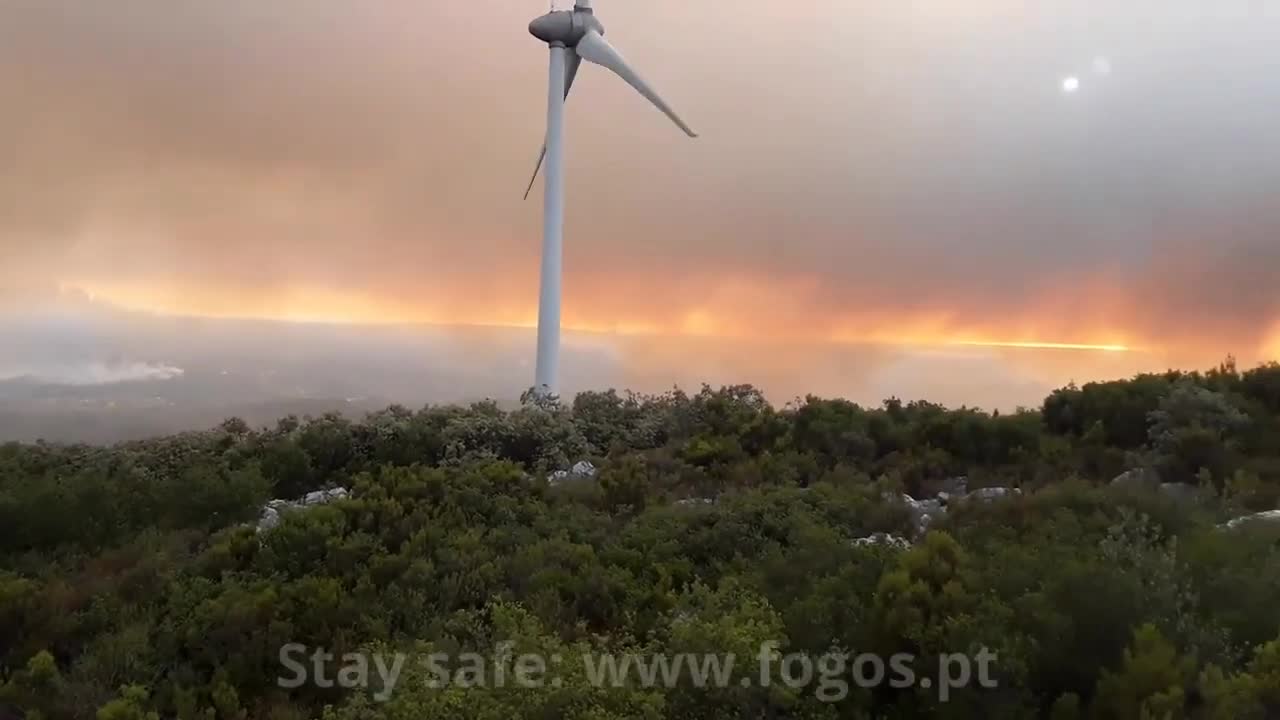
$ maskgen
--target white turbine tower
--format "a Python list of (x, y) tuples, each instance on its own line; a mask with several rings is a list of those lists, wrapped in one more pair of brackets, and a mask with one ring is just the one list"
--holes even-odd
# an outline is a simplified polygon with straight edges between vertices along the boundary
[(690, 137), (698, 137), (638, 74), (604, 37), (604, 27), (595, 16), (590, 0), (577, 0), (573, 10), (553, 11), (532, 21), (529, 27), (531, 34), (550, 45), (550, 60), (547, 128), (544, 147), (525, 195), (526, 199), (545, 161), (544, 233), (541, 264), (535, 391), (542, 394), (555, 393), (557, 385), (560, 338), (562, 257), (564, 205), (563, 151), (564, 131), (564, 105), (582, 60), (599, 65), (617, 74), (664, 113)]

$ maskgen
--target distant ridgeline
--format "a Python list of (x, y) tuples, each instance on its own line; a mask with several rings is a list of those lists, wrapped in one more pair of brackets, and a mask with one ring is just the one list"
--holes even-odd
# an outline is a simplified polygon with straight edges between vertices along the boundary
[[(892, 399), (875, 409), (816, 397), (775, 409), (749, 385), (652, 396), (588, 392), (565, 402), (532, 398), (513, 411), (485, 402), (466, 407), (388, 408), (355, 422), (336, 415), (284, 420), (259, 431), (233, 419), (213, 430), (109, 447), (0, 444), (0, 718), (196, 719), (643, 718), (1263, 718), (1280, 716), (1280, 568), (1280, 483), (1280, 365), (1240, 372), (1230, 363), (1209, 372), (1152, 375), (1055, 391), (1039, 409), (1003, 415)], [(819, 658), (838, 653), (925, 658), (990, 651), (992, 682), (958, 685), (944, 696), (922, 684), (822, 692), (819, 683), (756, 683), (760, 648)], [(517, 688), (478, 683), (433, 687), (411, 668), (393, 689), (332, 681), (356, 653), (490, 653), (498, 646), (557, 660), (557, 682)], [(601, 683), (575, 664), (591, 657), (698, 656), (734, 654), (744, 662), (724, 683)], [(286, 648), (324, 648), (307, 681), (287, 682)]]

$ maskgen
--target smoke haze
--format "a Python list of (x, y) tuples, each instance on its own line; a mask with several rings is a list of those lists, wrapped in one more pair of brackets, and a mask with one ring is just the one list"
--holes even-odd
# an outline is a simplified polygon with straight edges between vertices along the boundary
[[(1170, 0), (927, 3), (599, 1), (598, 11), (613, 41), (703, 136), (690, 142), (629, 88), (600, 68), (586, 67), (568, 105), (565, 324), (606, 344), (618, 370), (565, 379), (656, 385), (723, 378), (798, 387), (824, 384), (810, 365), (851, 368), (833, 388), (849, 394), (901, 393), (903, 378), (929, 374), (928, 392), (998, 405), (1047, 385), (1100, 373), (1210, 364), (1232, 351), (1246, 363), (1280, 356), (1280, 74), (1280, 3)], [(353, 3), (342, 0), (121, 0), (6, 0), (0, 4), (0, 254), (0, 305), (10, 317), (45, 318), (59, 287), (90, 293), (98, 305), (160, 316), (529, 327), (535, 320), (541, 198), (520, 199), (544, 129), (546, 52), (525, 30), (544, 2)], [(163, 375), (192, 368), (149, 347), (129, 347), (112, 331), (70, 365), (55, 347), (36, 369), (10, 345), (0, 373), (87, 379)], [(930, 347), (929, 370), (862, 371), (881, 350), (852, 357), (839, 346)], [(1109, 354), (957, 350), (954, 342), (1121, 345), (1134, 350), (1121, 362)], [(981, 392), (960, 389), (974, 372), (948, 353), (1000, 358)], [(533, 343), (512, 340), (511, 358), (531, 358)], [(528, 384), (518, 366), (507, 384)]]

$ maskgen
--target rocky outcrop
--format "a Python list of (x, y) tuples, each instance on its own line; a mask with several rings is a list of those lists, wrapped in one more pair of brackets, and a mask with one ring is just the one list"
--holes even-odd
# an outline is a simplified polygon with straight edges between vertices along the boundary
[(315, 491), (308, 493), (302, 498), (292, 501), (280, 499), (271, 500), (263, 507), (256, 528), (257, 533), (266, 532), (276, 527), (279, 523), (283, 513), (291, 510), (327, 504), (348, 498), (350, 494), (346, 488), (338, 487), (332, 489)]
[(898, 498), (912, 513), (914, 532), (917, 536), (923, 535), (937, 518), (946, 515), (946, 508), (940, 499), (917, 500), (908, 494), (903, 494)]
[[(998, 487), (987, 487), (963, 494), (952, 495), (946, 490), (940, 491), (937, 497), (923, 500), (918, 500), (907, 494), (900, 495), (898, 499), (912, 512), (915, 536), (919, 537), (924, 534), (936, 520), (947, 515), (948, 507), (953, 503), (969, 501), (982, 502), (992, 502), (997, 500), (1021, 495), (1022, 491), (1018, 488)], [(955, 483), (950, 486), (951, 490), (967, 489), (967, 478), (956, 478), (964, 484)]]
[(911, 546), (911, 542), (905, 538), (881, 532), (877, 532), (865, 537), (855, 539), (849, 542), (851, 547), (870, 547), (879, 546), (888, 547), (897, 550), (908, 550)]
[(1245, 525), (1257, 522), (1280, 523), (1280, 509), (1277, 509), (1235, 518), (1217, 527), (1229, 529), (1236, 529)]
[(584, 460), (576, 463), (568, 470), (558, 470), (549, 474), (546, 480), (552, 485), (556, 485), (568, 480), (577, 479), (589, 479), (594, 478), (597, 473), (597, 468), (589, 461)]
[(979, 489), (966, 495), (963, 499), (984, 502), (989, 502), (1000, 499), (1018, 496), (1022, 495), (1020, 488), (996, 487), (989, 487)]

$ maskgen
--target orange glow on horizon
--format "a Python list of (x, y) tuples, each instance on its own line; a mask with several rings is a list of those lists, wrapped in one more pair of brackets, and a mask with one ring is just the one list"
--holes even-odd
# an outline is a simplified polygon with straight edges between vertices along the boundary
[[(360, 293), (345, 293), (326, 288), (298, 287), (248, 294), (187, 287), (176, 289), (155, 285), (143, 287), (64, 282), (63, 286), (123, 309), (164, 315), (227, 319), (251, 319), (306, 323), (359, 324), (420, 324), (502, 327), (529, 329), (536, 327), (536, 310), (490, 302), (482, 306), (423, 302), (411, 298), (377, 297)], [(1025, 328), (1006, 334), (993, 327), (969, 333), (946, 312), (881, 314), (855, 318), (835, 330), (817, 321), (808, 326), (791, 323), (754, 324), (741, 317), (727, 316), (716, 307), (680, 308), (658, 308), (661, 315), (674, 319), (666, 323), (632, 316), (610, 321), (571, 316), (565, 318), (564, 331), (606, 335), (736, 339), (893, 346), (1002, 348), (1123, 353), (1135, 350), (1130, 344), (1115, 341), (1113, 332), (1097, 333), (1107, 342), (1027, 340), (1003, 340), (1000, 335), (1028, 337)]]
[(1262, 361), (1275, 361), (1280, 362), (1280, 325), (1277, 325), (1272, 331), (1269, 336), (1264, 342), (1261, 351)]
[(1074, 350), (1110, 352), (1130, 352), (1132, 348), (1119, 344), (1101, 344), (1025, 341), (988, 341), (965, 340), (949, 342), (950, 345), (981, 347), (1032, 349)]

